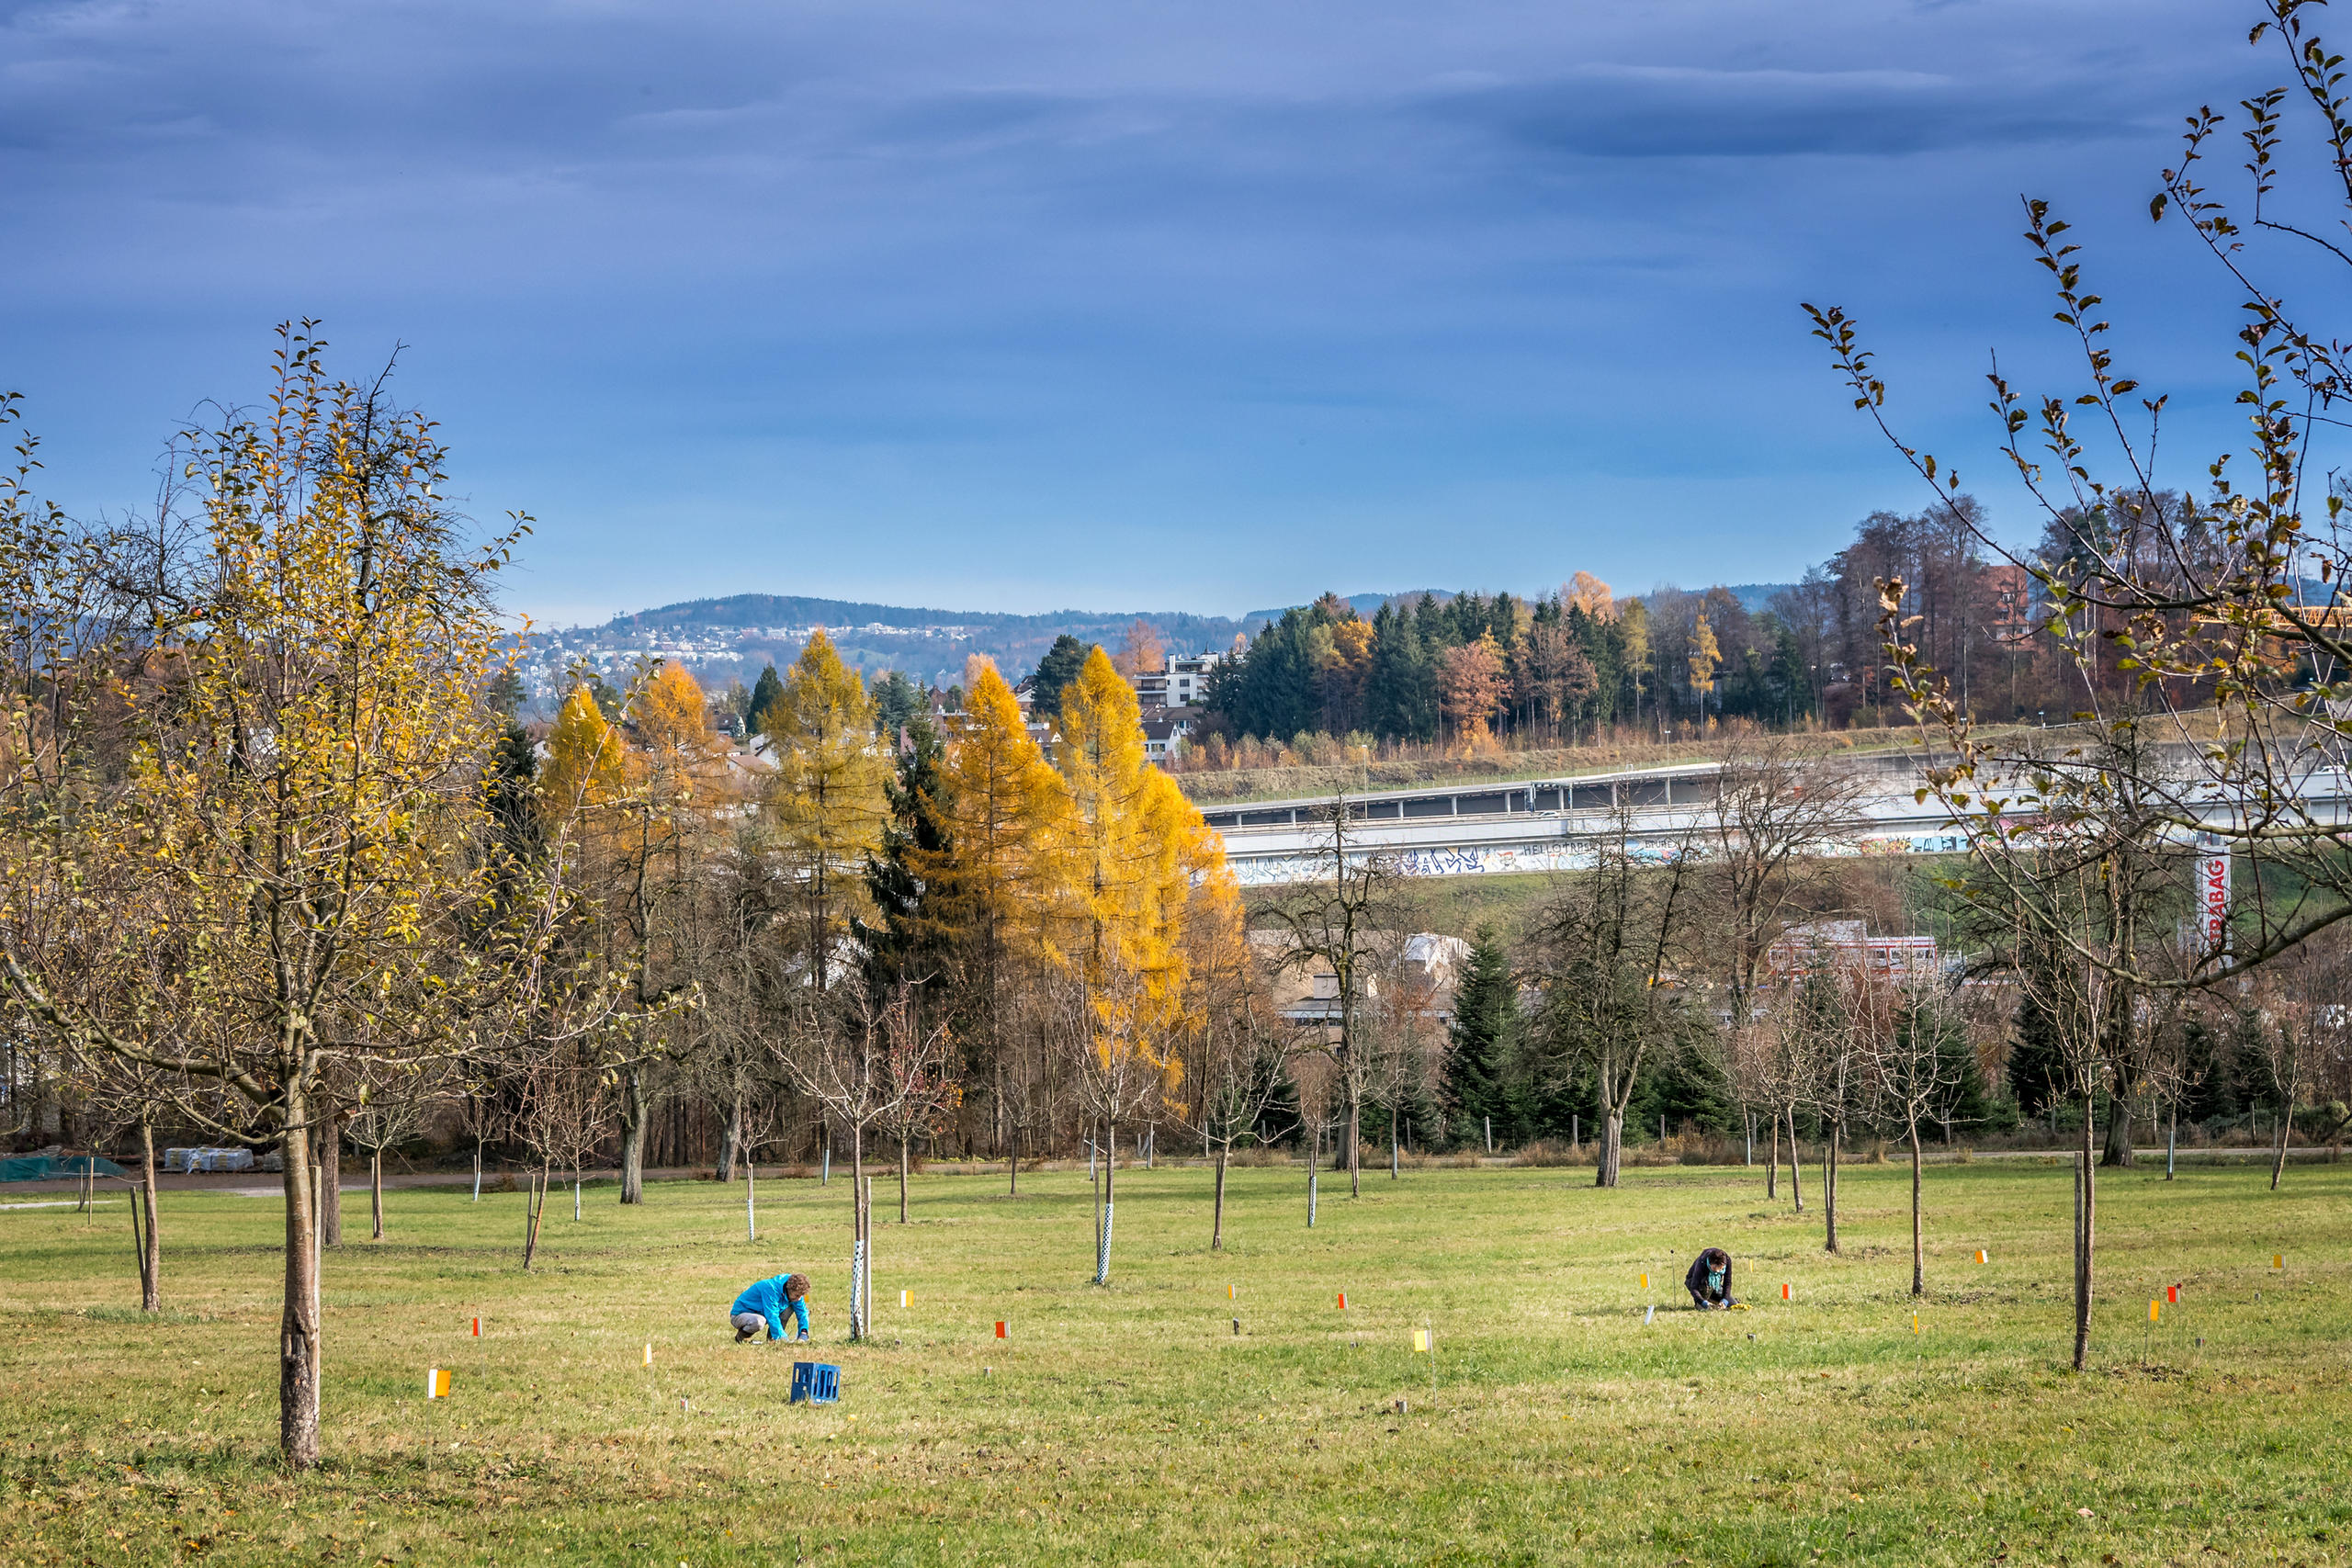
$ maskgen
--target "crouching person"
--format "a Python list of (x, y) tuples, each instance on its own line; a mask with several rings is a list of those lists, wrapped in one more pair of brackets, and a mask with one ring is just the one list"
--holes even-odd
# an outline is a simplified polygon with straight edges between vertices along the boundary
[(1731, 1260), (1725, 1251), (1717, 1247), (1709, 1247), (1702, 1252), (1694, 1261), (1686, 1276), (1686, 1286), (1696, 1307), (1702, 1310), (1724, 1310), (1736, 1304), (1731, 1294)]
[(808, 1283), (804, 1276), (795, 1272), (755, 1281), (738, 1297), (729, 1310), (738, 1343), (755, 1337), (764, 1326), (771, 1342), (787, 1338), (782, 1314), (788, 1309), (797, 1320), (797, 1340), (806, 1341), (810, 1337), (810, 1321), (807, 1301)]

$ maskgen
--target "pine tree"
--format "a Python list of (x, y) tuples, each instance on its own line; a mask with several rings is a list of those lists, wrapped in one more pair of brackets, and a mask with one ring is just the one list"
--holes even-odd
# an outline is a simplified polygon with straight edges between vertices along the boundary
[(773, 662), (767, 664), (752, 688), (746, 712), (745, 724), (747, 736), (763, 733), (767, 714), (782, 694), (782, 682)]
[(1069, 634), (1060, 635), (1039, 661), (1032, 680), (1031, 716), (1049, 722), (1060, 718), (1063, 691), (1077, 679), (1089, 660), (1089, 648)]

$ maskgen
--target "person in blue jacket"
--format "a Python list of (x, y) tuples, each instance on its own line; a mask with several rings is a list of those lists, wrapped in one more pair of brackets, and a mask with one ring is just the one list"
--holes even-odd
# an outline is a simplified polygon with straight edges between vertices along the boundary
[(804, 1275), (793, 1273), (760, 1280), (748, 1287), (734, 1302), (729, 1311), (738, 1343), (752, 1338), (764, 1327), (772, 1342), (787, 1338), (781, 1316), (787, 1305), (797, 1320), (798, 1340), (807, 1341), (810, 1336), (810, 1323), (807, 1299), (809, 1285)]

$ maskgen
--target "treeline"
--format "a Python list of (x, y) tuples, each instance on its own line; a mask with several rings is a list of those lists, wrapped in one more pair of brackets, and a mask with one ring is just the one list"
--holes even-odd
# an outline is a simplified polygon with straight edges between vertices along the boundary
[[(1956, 695), (1983, 718), (2025, 718), (2067, 701), (2065, 682), (2079, 678), (2067, 653), (2032, 627), (2038, 592), (2030, 574), (1983, 548), (1981, 508), (1964, 495), (1949, 507), (1912, 515), (1875, 512), (1858, 524), (1853, 543), (1754, 610), (1721, 585), (1697, 592), (1670, 588), (1625, 598), (1589, 573), (1537, 598), (1471, 593), (1387, 603), (1367, 620), (1336, 593), (1283, 613), (1213, 677), (1196, 761), (1220, 766), (1247, 740), (1283, 742), (1310, 752), (1309, 737), (1351, 738), (1356, 745), (1558, 745), (1618, 727), (1668, 737), (1710, 720), (1738, 718), (1767, 728), (1883, 724), (1901, 712), (1886, 681), (1878, 626), (1880, 581), (1903, 581), (1905, 614), (1925, 659), (1951, 677)], [(2064, 570), (2085, 548), (2080, 529), (2053, 526), (2036, 557)]]

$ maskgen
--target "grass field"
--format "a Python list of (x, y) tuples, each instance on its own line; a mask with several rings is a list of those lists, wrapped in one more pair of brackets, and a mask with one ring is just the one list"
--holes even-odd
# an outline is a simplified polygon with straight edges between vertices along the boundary
[[(1634, 1169), (1620, 1192), (1595, 1192), (1585, 1169), (1430, 1169), (1370, 1175), (1359, 1201), (1327, 1176), (1317, 1229), (1306, 1230), (1299, 1169), (1237, 1169), (1226, 1254), (1208, 1252), (1205, 1171), (1122, 1172), (1114, 1284), (1094, 1288), (1085, 1172), (1025, 1175), (1019, 1201), (1001, 1196), (1001, 1177), (924, 1176), (904, 1228), (877, 1184), (876, 1339), (844, 1344), (848, 1183), (763, 1182), (760, 1243), (744, 1241), (740, 1188), (662, 1183), (635, 1212), (592, 1187), (583, 1224), (551, 1203), (539, 1269), (517, 1271), (523, 1198), (422, 1190), (391, 1194), (391, 1242), (351, 1241), (327, 1262), (326, 1465), (298, 1478), (275, 1468), (276, 1201), (225, 1194), (166, 1194), (166, 1317), (141, 1320), (125, 1210), (0, 1212), (0, 1563), (368, 1563), (1693, 1562), (2323, 1563), (2352, 1561), (2350, 1166), (2297, 1167), (2277, 1195), (2249, 1166), (2115, 1174), (2105, 1181), (2095, 1370), (2068, 1373), (2068, 1177), (2057, 1166), (2025, 1160), (1932, 1168), (1929, 1289), (1914, 1334), (1902, 1168), (1848, 1170), (1843, 1257), (1824, 1256), (1817, 1217), (1763, 1199), (1760, 1169)], [(742, 1283), (791, 1266), (815, 1279), (819, 1354), (844, 1369), (838, 1407), (786, 1406), (792, 1350), (730, 1344), (722, 1313)], [(1731, 1248), (1750, 1312), (1694, 1314), (1678, 1286), (1695, 1247)], [(453, 1397), (426, 1408), (421, 1384), (429, 1365), (455, 1369)], [(2177, 1281), (2182, 1300), (2150, 1331), (2148, 1300)], [(1435, 1328), (1435, 1384), (1408, 1331)], [(365, 1236), (365, 1197), (346, 1194), (347, 1233)]]

